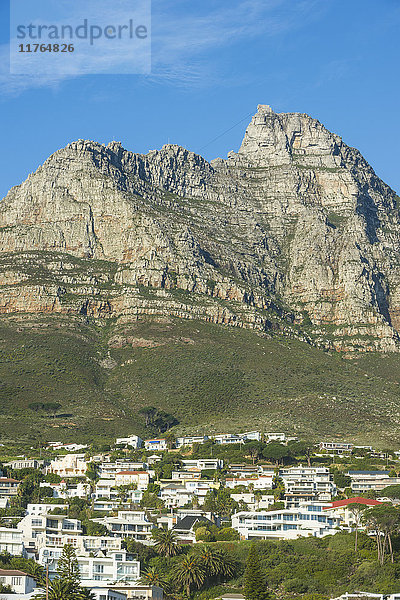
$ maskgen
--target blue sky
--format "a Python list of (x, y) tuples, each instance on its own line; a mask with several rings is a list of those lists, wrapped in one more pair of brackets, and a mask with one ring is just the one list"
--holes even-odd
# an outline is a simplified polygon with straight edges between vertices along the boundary
[(81, 138), (107, 143), (118, 139), (129, 151), (142, 152), (161, 147), (166, 142), (179, 144), (210, 159), (220, 156), (225, 157), (228, 151), (239, 147), (247, 124), (259, 103), (271, 105), (276, 112), (306, 112), (343, 137), (345, 142), (361, 151), (380, 177), (400, 193), (399, 149), (400, 131), (399, 107), (400, 103), (399, 64), (400, 2), (395, 0), (206, 0), (196, 3), (191, 0), (152, 0), (152, 75), (88, 75), (77, 77), (9, 76), (8, 49), (9, 6), (7, 0), (0, 0), (0, 197), (4, 196), (10, 187), (20, 183), (52, 153), (73, 140)]

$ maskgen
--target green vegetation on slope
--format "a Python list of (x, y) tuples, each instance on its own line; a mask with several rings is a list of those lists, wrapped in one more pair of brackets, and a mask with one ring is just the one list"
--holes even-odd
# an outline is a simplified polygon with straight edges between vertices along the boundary
[[(0, 321), (0, 407), (2, 418), (0, 433), (3, 440), (31, 441), (42, 439), (90, 440), (102, 436), (108, 438), (132, 432), (144, 436), (156, 433), (146, 428), (144, 418), (138, 411), (145, 406), (154, 406), (175, 416), (179, 421), (174, 432), (241, 430), (252, 428), (293, 432), (304, 438), (336, 437), (339, 433), (347, 438), (392, 447), (400, 443), (399, 409), (400, 405), (400, 357), (396, 355), (368, 355), (357, 360), (345, 360), (337, 353), (330, 354), (301, 342), (277, 336), (267, 338), (249, 330), (219, 326), (202, 322), (144, 317), (141, 321), (119, 324), (111, 320), (102, 326), (85, 317), (13, 315)], [(29, 404), (57, 402), (61, 405), (56, 414), (29, 408)]]

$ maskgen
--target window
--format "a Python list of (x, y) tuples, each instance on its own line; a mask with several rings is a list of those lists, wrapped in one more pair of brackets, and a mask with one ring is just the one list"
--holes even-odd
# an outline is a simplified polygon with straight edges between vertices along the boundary
[(103, 573), (104, 571), (104, 565), (94, 565), (93, 569), (94, 573)]
[(48, 528), (57, 529), (58, 529), (58, 521), (54, 519), (47, 519), (47, 521), (46, 525)]
[(32, 519), (32, 527), (38, 527), (42, 526), (42, 519)]
[(13, 585), (17, 586), (22, 585), (22, 577), (12, 577), (12, 585)]

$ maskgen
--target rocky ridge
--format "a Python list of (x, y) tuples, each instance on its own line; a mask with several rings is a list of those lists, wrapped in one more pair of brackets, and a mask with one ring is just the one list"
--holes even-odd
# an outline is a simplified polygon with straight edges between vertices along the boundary
[(276, 330), (325, 347), (345, 351), (363, 350), (398, 351), (400, 347), (400, 222), (396, 195), (376, 174), (360, 153), (306, 114), (273, 112), (269, 106), (259, 105), (237, 153), (231, 151), (226, 159), (207, 160), (174, 144), (142, 155), (129, 152), (115, 141), (106, 146), (90, 141), (79, 140), (52, 154), (46, 162), (22, 184), (11, 189), (0, 205), (0, 311), (8, 316), (28, 313), (79, 314), (100, 320), (114, 318), (122, 322), (139, 319), (143, 314), (161, 318), (167, 315), (251, 328), (267, 333)]

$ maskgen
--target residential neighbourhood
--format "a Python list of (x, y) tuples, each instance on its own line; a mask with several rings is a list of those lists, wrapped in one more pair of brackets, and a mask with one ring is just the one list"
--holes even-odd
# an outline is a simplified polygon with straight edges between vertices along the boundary
[[(159, 536), (170, 535), (179, 549), (200, 548), (207, 542), (221, 543), (230, 539), (234, 544), (305, 539), (321, 539), (341, 533), (351, 535), (356, 531), (373, 539), (377, 532), (356, 514), (383, 506), (400, 507), (400, 464), (396, 453), (389, 454), (369, 447), (357, 447), (350, 443), (325, 441), (313, 444), (301, 442), (296, 436), (278, 433), (252, 431), (245, 433), (169, 436), (144, 440), (133, 434), (115, 439), (114, 445), (102, 451), (78, 444), (48, 443), (45, 457), (17, 457), (3, 462), (0, 480), (0, 554), (35, 563), (48, 573), (47, 587), (57, 580), (58, 567), (67, 549), (75, 555), (80, 575), (80, 585), (100, 600), (124, 600), (128, 598), (160, 599), (169, 597), (160, 580), (151, 578), (149, 568), (141, 563), (145, 552), (156, 552)], [(43, 592), (43, 581), (37, 582), (26, 572), (6, 568), (0, 571), (0, 583), (24, 599)], [(356, 469), (353, 465), (363, 465), (382, 463), (382, 469)]]

